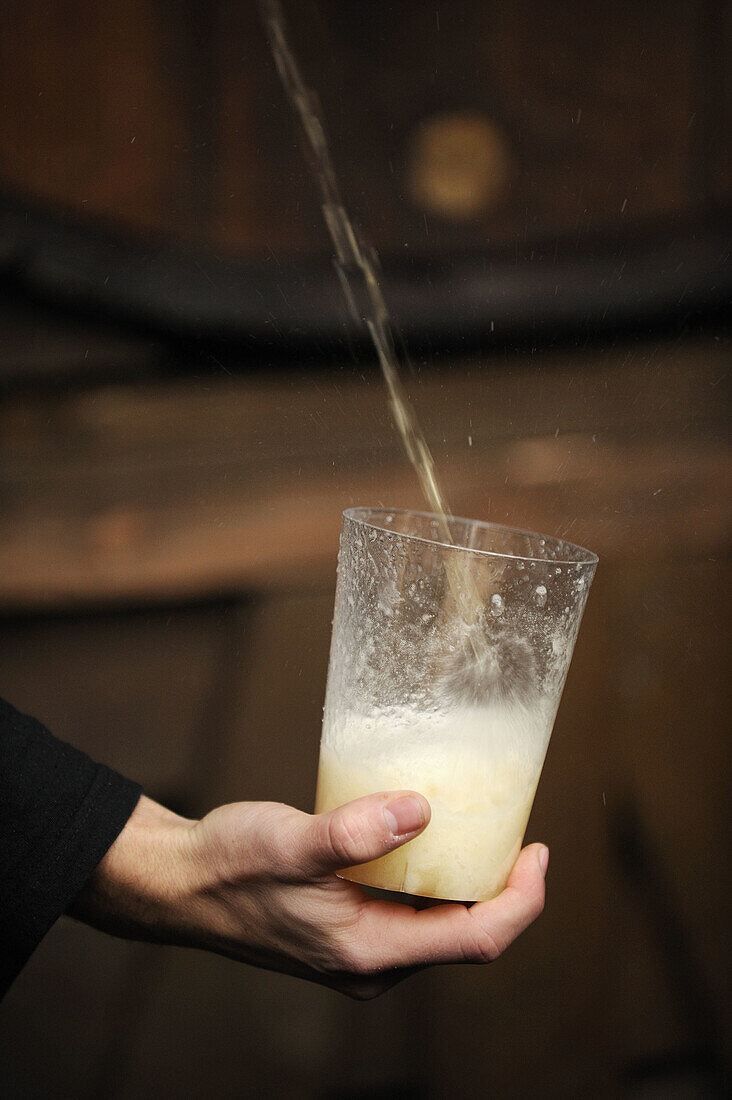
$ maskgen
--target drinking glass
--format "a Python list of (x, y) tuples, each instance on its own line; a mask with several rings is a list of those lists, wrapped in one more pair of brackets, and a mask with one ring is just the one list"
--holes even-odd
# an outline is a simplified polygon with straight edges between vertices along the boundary
[(321, 813), (360, 796), (387, 790), (415, 789), (428, 799), (433, 815), (424, 833), (385, 857), (340, 872), (346, 879), (387, 890), (469, 902), (493, 897), (503, 889), (520, 850), (597, 560), (592, 552), (556, 538), (479, 521), (398, 510), (355, 508), (344, 512), (315, 810)]

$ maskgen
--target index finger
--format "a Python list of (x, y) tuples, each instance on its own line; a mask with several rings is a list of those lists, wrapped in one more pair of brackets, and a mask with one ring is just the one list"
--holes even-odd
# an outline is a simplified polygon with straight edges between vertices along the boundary
[(441, 963), (490, 962), (497, 958), (516, 937), (535, 920), (543, 910), (545, 897), (544, 873), (539, 858), (545, 847), (535, 843), (523, 850), (514, 867), (505, 890), (494, 899), (467, 907), (452, 902), (419, 911), (393, 902), (373, 901), (365, 903), (359, 925), (361, 952), (367, 970), (397, 969)]

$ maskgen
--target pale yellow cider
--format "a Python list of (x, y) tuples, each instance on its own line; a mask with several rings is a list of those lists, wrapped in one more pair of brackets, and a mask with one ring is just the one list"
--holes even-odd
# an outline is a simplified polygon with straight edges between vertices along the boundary
[(344, 871), (343, 878), (382, 889), (449, 900), (470, 901), (492, 898), (503, 890), (520, 850), (539, 778), (549, 734), (544, 714), (516, 708), (494, 706), (482, 708), (465, 708), (446, 716), (411, 713), (405, 707), (368, 718), (350, 715), (327, 730), (321, 750), (315, 812), (326, 812), (346, 802), (379, 791), (410, 789), (423, 794), (431, 804), (431, 819), (424, 833), (389, 855)]

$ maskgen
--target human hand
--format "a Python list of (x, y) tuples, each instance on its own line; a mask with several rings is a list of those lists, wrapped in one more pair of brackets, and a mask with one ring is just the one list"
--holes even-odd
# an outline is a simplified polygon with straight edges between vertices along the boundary
[(547, 848), (532, 844), (521, 853), (505, 890), (495, 899), (470, 906), (450, 902), (422, 910), (370, 897), (359, 886), (338, 878), (334, 871), (386, 854), (419, 834), (429, 821), (429, 804), (414, 792), (389, 792), (365, 797), (325, 814), (312, 816), (277, 803), (238, 803), (218, 808), (198, 822), (188, 822), (144, 798), (71, 912), (116, 934), (205, 948), (257, 966), (288, 973), (335, 988), (360, 1000), (376, 996), (418, 969), (438, 963), (492, 962), (543, 909)]

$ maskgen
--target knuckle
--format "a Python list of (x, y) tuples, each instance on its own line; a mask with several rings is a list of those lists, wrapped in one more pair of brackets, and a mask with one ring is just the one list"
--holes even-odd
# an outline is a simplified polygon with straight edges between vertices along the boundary
[(494, 934), (484, 928), (477, 926), (473, 934), (472, 941), (469, 945), (467, 953), (467, 960), (482, 963), (489, 963), (495, 961), (501, 954), (504, 948)]
[(369, 983), (379, 985), (384, 982), (389, 972), (389, 968), (384, 966), (381, 953), (377, 947), (355, 936), (341, 943), (337, 953), (339, 971), (355, 980), (358, 984)]
[(353, 943), (341, 948), (340, 962), (343, 969), (347, 974), (362, 978), (366, 978), (371, 977), (375, 970), (371, 961), (358, 944)]
[(251, 842), (246, 846), (245, 861), (247, 872), (251, 877), (265, 876), (269, 874), (272, 867), (283, 864), (282, 838), (283, 832), (283, 810), (289, 809), (277, 803), (258, 802), (245, 804), (240, 814), (237, 834), (226, 834), (219, 841), (226, 854), (236, 849), (235, 842), (238, 834), (245, 830)]
[(357, 860), (362, 853), (365, 846), (365, 833), (362, 822), (357, 818), (347, 818), (339, 814), (329, 818), (327, 826), (327, 837), (328, 843), (336, 858), (343, 861), (344, 866)]

